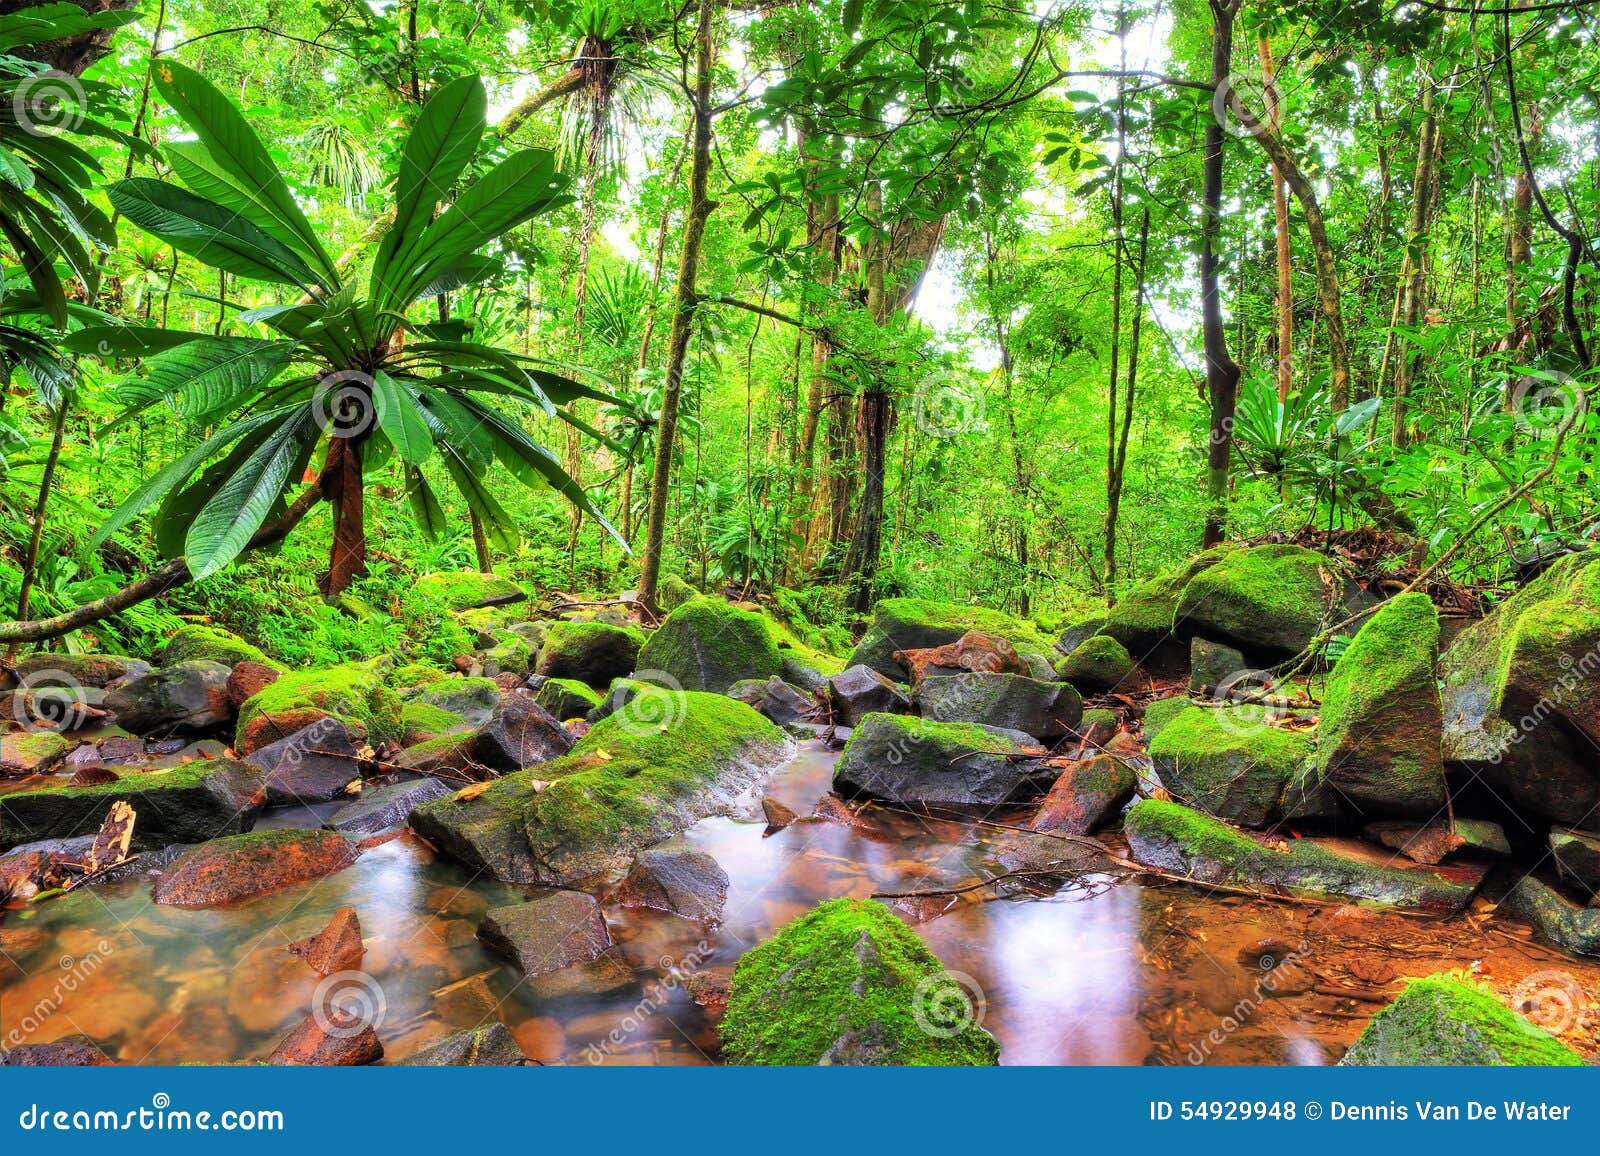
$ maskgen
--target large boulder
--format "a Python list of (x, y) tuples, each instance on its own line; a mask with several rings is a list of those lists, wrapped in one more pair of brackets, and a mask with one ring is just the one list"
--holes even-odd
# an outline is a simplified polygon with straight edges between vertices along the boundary
[(157, 904), (199, 908), (229, 903), (336, 872), (354, 864), (360, 852), (354, 843), (331, 831), (288, 828), (239, 834), (208, 841), (178, 856), (154, 883), (153, 894)]
[[(783, 733), (747, 705), (722, 696), (695, 692), (670, 693), (651, 687), (646, 693), (663, 696), (667, 713), (645, 722), (626, 709), (597, 722), (566, 756), (528, 771), (506, 775), (481, 793), (424, 804), (412, 812), (411, 826), (452, 858), (511, 883), (562, 887), (625, 866), (637, 852), (685, 831), (703, 817), (741, 813), (746, 798), (793, 749)], [(534, 776), (547, 784), (536, 790)]]
[(897, 803), (947, 807), (990, 806), (1027, 799), (1049, 785), (1056, 772), (1042, 765), (1045, 753), (1026, 734), (968, 723), (939, 722), (891, 714), (870, 714), (855, 728), (836, 765), (834, 787), (842, 796), (862, 794)]
[(240, 662), (247, 661), (270, 667), (278, 666), (258, 648), (237, 635), (220, 628), (197, 624), (189, 624), (181, 627), (172, 635), (162, 653), (159, 665), (167, 667), (186, 662), (204, 660), (232, 667)]
[(1442, 656), (1444, 758), (1471, 767), (1516, 805), (1566, 825), (1600, 830), (1600, 776), (1592, 754), (1600, 742), (1600, 577), (1600, 558), (1576, 553), (1563, 558), (1480, 621), (1462, 632)]
[(572, 678), (547, 678), (539, 686), (534, 696), (534, 701), (555, 718), (561, 720), (586, 718), (590, 712), (601, 705), (603, 697), (586, 683)]
[(1373, 1017), (1340, 1062), (1347, 1066), (1581, 1066), (1584, 1062), (1577, 1053), (1533, 1023), (1521, 1017), (1477, 985), (1441, 974), (1410, 982), (1403, 993)]
[(912, 706), (911, 698), (900, 685), (867, 666), (857, 664), (827, 679), (827, 694), (834, 722), (845, 727), (856, 727), (868, 713), (907, 712)]
[(557, 622), (550, 626), (538, 660), (537, 673), (550, 678), (570, 679), (598, 688), (608, 687), (613, 679), (629, 675), (636, 668), (640, 649), (645, 640), (641, 631), (630, 627), (619, 627), (596, 622)]
[(880, 904), (868, 900), (838, 899), (820, 905), (741, 957), (731, 980), (727, 1011), (719, 1029), (727, 1061), (741, 1065), (991, 1065), (998, 1062), (999, 1045), (981, 1026), (981, 1007), (906, 925)]
[(1528, 875), (1520, 879), (1497, 908), (1498, 913), (1525, 921), (1544, 939), (1573, 954), (1594, 956), (1600, 954), (1600, 907), (1580, 907), (1534, 876)]
[(661, 672), (685, 690), (724, 693), (735, 683), (747, 679), (764, 679), (781, 674), (782, 658), (765, 618), (757, 614), (735, 608), (718, 599), (697, 598), (680, 606), (667, 617), (638, 651), (637, 664), (641, 672)]
[(1363, 813), (1431, 816), (1445, 805), (1445, 780), (1441, 743), (1443, 718), (1435, 672), (1440, 628), (1436, 610), (1426, 594), (1415, 592), (1401, 595), (1384, 605), (1353, 639), (1328, 676), (1319, 723), (1317, 759), (1320, 775), (1346, 800)]
[(478, 572), (465, 571), (461, 572), (441, 572), (422, 576), (413, 583), (413, 589), (418, 595), (444, 604), (448, 609), (460, 612), (480, 607), (505, 605), (526, 600), (526, 592), (512, 580), (503, 576)]
[(1549, 834), (1549, 845), (1552, 857), (1563, 878), (1590, 898), (1591, 904), (1595, 902), (1594, 897), (1600, 896), (1600, 837), (1562, 828), (1554, 828)]
[(1393, 906), (1411, 907), (1444, 913), (1458, 912), (1470, 899), (1482, 875), (1455, 875), (1442, 869), (1396, 867), (1377, 858), (1345, 852), (1310, 839), (1296, 839), (1277, 844), (1266, 844), (1215, 818), (1176, 803), (1147, 799), (1135, 803), (1125, 816), (1124, 827), (1132, 858), (1138, 863), (1203, 883), (1234, 884), (1339, 899), (1362, 899)]
[(878, 601), (873, 621), (847, 660), (847, 666), (865, 665), (896, 681), (908, 681), (910, 673), (895, 657), (895, 652), (939, 647), (960, 641), (962, 636), (973, 630), (1003, 637), (1026, 662), (1035, 676), (1049, 677), (1052, 643), (1031, 624), (993, 610), (920, 599), (897, 598)]
[(1140, 661), (1171, 640), (1177, 607), (1184, 590), (1195, 576), (1218, 561), (1226, 551), (1221, 547), (1199, 554), (1182, 566), (1140, 583), (1123, 595), (1106, 613), (1099, 632), (1115, 639)]
[(1082, 719), (1082, 701), (1077, 691), (1068, 683), (1040, 680), (1017, 674), (975, 672), (953, 675), (932, 675), (921, 681), (912, 697), (922, 717), (936, 721), (974, 723), (1019, 731), (1043, 740), (1057, 738), (1072, 732)]
[(488, 951), (514, 962), (527, 976), (534, 977), (601, 957), (613, 945), (599, 903), (591, 896), (577, 891), (555, 890), (523, 903), (492, 908), (478, 926), (477, 937)]
[(1310, 735), (1273, 726), (1261, 708), (1246, 706), (1214, 708), (1190, 707), (1163, 724), (1148, 746), (1156, 775), (1172, 794), (1215, 816), (1247, 827), (1263, 827), (1279, 816), (1285, 790), (1316, 749)]
[(175, 843), (194, 843), (251, 829), (264, 798), (263, 775), (259, 768), (232, 759), (201, 760), (166, 770), (117, 772), (117, 781), (90, 786), (58, 786), (0, 794), (0, 849), (33, 840), (95, 834), (115, 802), (126, 802), (137, 814), (133, 844), (136, 849), (158, 848)]
[(1057, 677), (1085, 690), (1093, 692), (1113, 690), (1124, 684), (1134, 672), (1136, 665), (1124, 645), (1109, 635), (1101, 634), (1087, 639), (1061, 660), (1054, 669)]
[(1199, 570), (1184, 587), (1174, 611), (1173, 631), (1183, 639), (1199, 636), (1236, 646), (1248, 655), (1277, 661), (1299, 654), (1329, 621), (1334, 605), (1341, 605), (1342, 582), (1335, 578), (1330, 561), (1320, 553), (1299, 546), (1275, 544), (1223, 551), (1212, 564)]
[(358, 754), (344, 725), (336, 719), (328, 718), (246, 755), (245, 761), (262, 769), (265, 775), (266, 801), (270, 804), (306, 803), (327, 801), (340, 796), (351, 783), (361, 779), (361, 765)]
[(361, 663), (287, 673), (248, 699), (240, 706), (234, 747), (243, 755), (332, 717), (343, 723), (352, 737), (377, 746), (381, 741), (399, 741), (402, 732), (400, 699), (384, 683), (384, 673), (378, 663)]
[(226, 723), (234, 716), (234, 708), (226, 689), (231, 670), (229, 666), (212, 661), (200, 659), (173, 664), (143, 676), (126, 681), (105, 693), (105, 706), (114, 713), (120, 726), (135, 733), (158, 731), (200, 732)]

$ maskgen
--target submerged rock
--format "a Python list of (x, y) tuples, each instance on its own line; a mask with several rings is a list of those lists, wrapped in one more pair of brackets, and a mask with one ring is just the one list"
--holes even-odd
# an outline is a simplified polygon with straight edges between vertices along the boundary
[(1118, 688), (1134, 673), (1135, 665), (1126, 648), (1114, 638), (1104, 633), (1087, 639), (1056, 665), (1056, 673), (1059, 678), (1090, 691), (1106, 691)]
[(349, 785), (361, 778), (361, 763), (345, 725), (330, 716), (290, 736), (260, 748), (245, 757), (245, 761), (264, 770), (267, 803), (274, 804), (321, 802), (339, 797)]
[(849, 667), (844, 671), (827, 679), (827, 694), (835, 722), (841, 725), (854, 728), (869, 713), (900, 712), (910, 711), (911, 699), (900, 685), (867, 666), (858, 664)]
[(1145, 799), (1135, 804), (1126, 815), (1124, 827), (1132, 857), (1138, 863), (1205, 883), (1231, 883), (1303, 894), (1369, 900), (1385, 904), (1453, 912), (1466, 905), (1482, 874), (1458, 882), (1442, 869), (1402, 868), (1352, 854), (1346, 854), (1309, 839), (1298, 839), (1267, 845), (1217, 819), (1175, 803)]
[(524, 903), (492, 908), (479, 925), (476, 935), (488, 951), (511, 961), (530, 977), (560, 970), (572, 964), (595, 960), (611, 948), (611, 939), (598, 902), (591, 896), (578, 891), (553, 891)]
[(114, 1062), (87, 1036), (80, 1033), (66, 1036), (47, 1043), (18, 1045), (0, 1050), (0, 1066), (22, 1067), (27, 1066), (69, 1067), (86, 1066), (109, 1066)]
[(359, 919), (355, 907), (346, 906), (338, 909), (325, 927), (316, 934), (291, 944), (288, 949), (289, 953), (303, 958), (311, 969), (325, 976), (358, 968), (364, 955)]
[(1109, 822), (1134, 795), (1138, 779), (1132, 768), (1115, 756), (1101, 755), (1068, 766), (1053, 785), (1030, 825), (1034, 831), (1087, 835)]
[(1021, 675), (1001, 673), (972, 672), (958, 675), (935, 675), (924, 678), (912, 696), (923, 717), (934, 721), (974, 723), (1019, 731), (1040, 739), (1053, 739), (1071, 733), (1083, 717), (1081, 697), (1073, 686), (1064, 682), (1044, 681)]
[(105, 706), (115, 714), (119, 725), (137, 734), (158, 730), (203, 731), (224, 724), (234, 717), (234, 706), (226, 690), (231, 667), (208, 660), (191, 660), (177, 663), (143, 676), (129, 680), (108, 691), (105, 697)]
[(1600, 557), (1577, 553), (1562, 558), (1482, 620), (1463, 631), (1442, 658), (1445, 758), (1471, 766), (1514, 804), (1566, 825), (1596, 826), (1600, 795), (1600, 774), (1595, 771), (1593, 751), (1600, 742)]
[(639, 851), (629, 874), (613, 894), (613, 901), (623, 907), (637, 907), (664, 911), (711, 927), (720, 922), (729, 887), (729, 877), (712, 856), (675, 840), (655, 848)]
[(1162, 725), (1148, 747), (1157, 777), (1172, 793), (1212, 815), (1248, 827), (1265, 826), (1280, 815), (1283, 796), (1299, 768), (1313, 755), (1314, 743), (1307, 734), (1271, 726), (1262, 709), (1247, 706), (1184, 709)]
[(671, 612), (639, 650), (637, 664), (641, 672), (661, 672), (685, 690), (724, 693), (735, 683), (745, 679), (764, 679), (781, 674), (782, 658), (765, 618), (757, 614), (735, 608), (718, 599), (701, 597), (684, 604)]
[(825, 903), (779, 930), (771, 939), (743, 955), (734, 971), (721, 1032), (723, 1051), (730, 1063), (744, 1065), (992, 1065), (998, 1062), (999, 1044), (981, 1027), (982, 1007), (915, 934), (886, 908), (872, 901), (840, 899)]
[(1532, 926), (1540, 937), (1568, 952), (1581, 955), (1600, 955), (1600, 907), (1579, 907), (1531, 874), (1519, 880), (1496, 910), (1500, 913), (1523, 920)]
[(1002, 804), (1027, 798), (1050, 782), (1055, 772), (1043, 766), (1044, 753), (1026, 734), (967, 723), (947, 723), (889, 714), (871, 714), (854, 730), (835, 768), (834, 785), (841, 795), (865, 794), (897, 803), (960, 807)]
[(335, 833), (321, 830), (289, 828), (235, 835), (211, 840), (184, 853), (170, 864), (154, 884), (153, 897), (158, 904), (189, 907), (211, 906), (233, 902), (338, 871), (353, 864), (361, 853), (355, 844)]
[(401, 736), (401, 707), (399, 699), (385, 684), (378, 663), (363, 663), (287, 673), (240, 705), (234, 746), (243, 755), (332, 717), (344, 724), (352, 738), (362, 739), (375, 746), (385, 741), (397, 741)]
[(527, 1059), (511, 1033), (501, 1022), (494, 1021), (479, 1027), (459, 1031), (410, 1055), (398, 1063), (408, 1066), (520, 1066), (527, 1063)]
[(895, 652), (938, 647), (957, 642), (973, 629), (1005, 639), (1027, 663), (1032, 674), (1049, 677), (1052, 644), (1030, 624), (993, 610), (920, 599), (897, 598), (878, 601), (873, 622), (847, 660), (847, 666), (865, 665), (896, 681), (908, 680), (910, 673), (895, 657)]
[(677, 694), (656, 690), (669, 714), (645, 724), (632, 712), (616, 713), (596, 723), (567, 756), (529, 771), (507, 775), (466, 800), (454, 797), (421, 806), (412, 815), (412, 827), (446, 854), (469, 867), (486, 870), (502, 880), (527, 885), (564, 885), (625, 865), (636, 852), (678, 834), (706, 816), (736, 813), (742, 800), (793, 748), (780, 731), (748, 706), (722, 696), (692, 692)]
[(1433, 815), (1445, 805), (1445, 777), (1441, 750), (1442, 712), (1435, 672), (1438, 657), (1439, 627), (1436, 609), (1424, 593), (1401, 594), (1378, 610), (1351, 642), (1328, 676), (1319, 723), (1317, 760), (1321, 777), (1354, 807), (1366, 813)]
[(1325, 623), (1338, 600), (1330, 593), (1335, 581), (1330, 561), (1320, 553), (1297, 546), (1274, 544), (1220, 551), (1208, 565), (1198, 570), (1184, 587), (1174, 611), (1173, 631), (1183, 639), (1198, 636), (1228, 643), (1251, 655), (1283, 660), (1302, 652)]
[(1375, 1014), (1340, 1062), (1347, 1066), (1580, 1066), (1584, 1061), (1566, 1045), (1500, 1003), (1493, 995), (1474, 985), (1442, 974), (1412, 981), (1394, 1002)]
[(135, 849), (157, 848), (174, 843), (194, 843), (251, 829), (264, 797), (263, 776), (258, 768), (233, 759), (200, 760), (167, 770), (119, 771), (117, 781), (89, 786), (60, 786), (16, 791), (0, 795), (0, 849), (31, 840), (95, 834), (115, 802), (127, 802), (137, 816), (133, 839)]
[(613, 679), (629, 675), (638, 665), (639, 650), (646, 640), (642, 632), (630, 627), (618, 627), (596, 622), (558, 622), (550, 626), (538, 660), (537, 673), (552, 678), (570, 679), (598, 688), (608, 687)]
[(324, 823), (324, 827), (348, 838), (359, 839), (404, 826), (412, 810), (423, 803), (451, 795), (453, 787), (438, 778), (423, 778), (363, 789), (356, 800), (339, 809)]

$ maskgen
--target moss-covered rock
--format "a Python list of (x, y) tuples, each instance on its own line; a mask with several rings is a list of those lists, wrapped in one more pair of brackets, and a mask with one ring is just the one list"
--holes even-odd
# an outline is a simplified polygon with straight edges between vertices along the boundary
[(779, 674), (783, 662), (766, 619), (757, 614), (733, 608), (719, 599), (699, 598), (674, 609), (638, 651), (637, 663), (639, 671), (660, 671), (686, 690), (722, 693), (742, 679), (765, 679)]
[(1169, 791), (1212, 815), (1249, 827), (1265, 826), (1280, 814), (1282, 796), (1299, 768), (1315, 749), (1309, 735), (1269, 725), (1259, 708), (1244, 706), (1185, 709), (1163, 724), (1148, 746), (1156, 774)]
[(122, 656), (103, 654), (69, 654), (61, 652), (39, 652), (19, 658), (14, 667), (17, 680), (30, 687), (84, 687), (103, 688), (116, 681), (149, 674), (153, 668), (147, 662)]
[[(602, 718), (565, 756), (525, 772), (507, 774), (474, 798), (441, 800), (418, 808), (412, 815), (412, 825), (449, 856), (511, 883), (561, 887), (625, 865), (635, 852), (684, 831), (702, 818), (736, 811), (739, 798), (786, 756), (792, 747), (777, 728), (746, 705), (719, 695), (689, 692), (674, 695), (676, 716), (645, 726), (629, 711)], [(535, 794), (533, 777), (549, 783)]]
[(596, 623), (558, 622), (550, 626), (538, 660), (537, 673), (550, 678), (575, 680), (593, 687), (607, 687), (613, 679), (626, 676), (634, 671), (645, 636), (639, 630)]
[(939, 722), (909, 716), (879, 713), (867, 715), (853, 732), (835, 767), (834, 789), (846, 796), (863, 794), (893, 802), (957, 808), (995, 805), (1025, 799), (1046, 788), (1058, 772), (1042, 765), (1045, 752), (1026, 734), (971, 723)]
[(1474, 983), (1440, 974), (1412, 981), (1395, 1001), (1374, 1015), (1340, 1063), (1349, 1066), (1579, 1066), (1584, 1062), (1574, 1051), (1536, 1025), (1513, 1012), (1490, 993)]
[(1550, 832), (1548, 841), (1551, 855), (1563, 879), (1591, 898), (1600, 895), (1600, 833), (1590, 833), (1554, 827)]
[(257, 647), (231, 632), (212, 626), (192, 624), (181, 627), (171, 636), (160, 658), (160, 666), (167, 667), (186, 661), (203, 660), (221, 663), (230, 667), (242, 661), (255, 662), (281, 670), (282, 666), (269, 658)]
[(1043, 681), (1020, 675), (971, 671), (960, 675), (935, 675), (924, 678), (912, 695), (922, 717), (937, 721), (976, 723), (1019, 731), (1038, 738), (1058, 738), (1071, 732), (1082, 719), (1082, 702), (1078, 693), (1070, 683)]
[(484, 672), (492, 674), (505, 673), (524, 674), (529, 670), (534, 658), (534, 652), (531, 642), (510, 628), (494, 631), (494, 644), (483, 650), (480, 656)]
[(448, 735), (464, 733), (472, 729), (472, 725), (467, 720), (443, 707), (418, 700), (411, 700), (403, 705), (401, 714), (402, 742), (409, 747)]
[(204, 907), (240, 901), (262, 893), (336, 872), (353, 864), (361, 853), (355, 844), (331, 831), (288, 828), (237, 834), (208, 841), (183, 853), (162, 871), (152, 890), (157, 904), (188, 907)]
[(1600, 774), (1596, 774), (1593, 751), (1600, 745), (1600, 558), (1577, 554), (1564, 557), (1484, 618), (1461, 633), (1442, 658), (1445, 758), (1470, 765), (1513, 803), (1568, 825), (1579, 824), (1600, 805)]
[(441, 603), (450, 610), (465, 611), (484, 606), (509, 604), (523, 600), (528, 596), (517, 583), (504, 576), (470, 571), (433, 573), (417, 579), (413, 588), (420, 596)]
[(324, 718), (337, 717), (357, 739), (363, 738), (375, 745), (383, 741), (398, 741), (401, 736), (401, 701), (385, 684), (380, 663), (363, 663), (287, 673), (245, 701), (239, 708), (235, 747), (244, 754), (289, 735)]
[(1571, 953), (1582, 955), (1600, 955), (1600, 907), (1580, 907), (1531, 874), (1520, 879), (1499, 906), (1498, 912), (1528, 922), (1542, 938)]
[(1431, 816), (1445, 804), (1445, 777), (1441, 750), (1442, 712), (1435, 673), (1439, 640), (1438, 613), (1425, 593), (1405, 593), (1385, 604), (1357, 634), (1329, 674), (1323, 698), (1318, 737), (1319, 770), (1323, 778), (1361, 812)]
[(678, 575), (669, 573), (659, 580), (657, 592), (657, 604), (660, 610), (669, 614), (680, 606), (700, 596), (700, 592)]
[(1075, 835), (1087, 835), (1110, 821), (1123, 806), (1133, 798), (1137, 785), (1137, 775), (1130, 766), (1114, 756), (1102, 754), (1070, 765), (1061, 773), (1030, 824), (1032, 830)]
[(0, 739), (0, 778), (14, 778), (28, 776), (39, 772), (65, 755), (72, 745), (66, 738), (52, 731), (29, 732), (6, 732)]
[(171, 664), (149, 674), (123, 681), (106, 693), (103, 705), (115, 714), (119, 725), (135, 733), (183, 731), (192, 733), (201, 732), (226, 724), (234, 716), (234, 700), (227, 690), (232, 668), (221, 663), (197, 659)]
[(1152, 741), (1168, 723), (1186, 711), (1203, 709), (1187, 697), (1182, 695), (1153, 700), (1147, 704), (1143, 717), (1144, 731), (1147, 742)]
[(1056, 673), (1059, 678), (1089, 692), (1110, 690), (1119, 686), (1133, 673), (1134, 664), (1126, 648), (1114, 638), (1100, 633), (1085, 640), (1057, 664)]
[(1171, 637), (1178, 604), (1185, 588), (1196, 575), (1218, 562), (1228, 550), (1225, 546), (1201, 553), (1182, 566), (1141, 583), (1130, 590), (1107, 611), (1100, 632), (1117, 640), (1133, 655), (1144, 656), (1157, 648)]
[(0, 849), (35, 840), (96, 834), (114, 802), (127, 802), (137, 815), (133, 845), (138, 849), (158, 848), (175, 843), (194, 843), (251, 829), (262, 802), (264, 774), (260, 769), (235, 759), (202, 760), (162, 771), (119, 771), (117, 781), (91, 786), (57, 786), (16, 791), (0, 795)]
[(1462, 882), (1428, 868), (1405, 868), (1388, 865), (1376, 859), (1346, 854), (1307, 838), (1266, 844), (1211, 816), (1176, 803), (1147, 799), (1138, 801), (1125, 815), (1124, 830), (1135, 862), (1204, 883), (1237, 884), (1331, 898), (1362, 899), (1389, 905), (1452, 913), (1464, 907), (1475, 889), (1475, 882)]
[(1342, 586), (1326, 556), (1303, 547), (1275, 544), (1226, 551), (1191, 578), (1177, 601), (1172, 630), (1185, 640), (1196, 635), (1234, 645), (1249, 655), (1275, 659), (1288, 658), (1304, 650), (1327, 621), (1336, 599), (1333, 590)]
[(391, 688), (401, 691), (430, 686), (451, 677), (448, 673), (436, 667), (421, 663), (408, 663), (395, 668), (385, 680)]
[(958, 642), (967, 632), (975, 630), (1004, 637), (1029, 664), (1036, 677), (1050, 677), (1052, 643), (1032, 624), (994, 610), (922, 599), (896, 598), (877, 602), (873, 622), (847, 660), (846, 666), (865, 665), (896, 681), (908, 681), (909, 673), (894, 657), (894, 652), (936, 647)]
[(587, 717), (590, 712), (601, 705), (603, 696), (581, 681), (565, 678), (549, 678), (540, 686), (535, 695), (535, 702), (555, 717), (562, 720)]
[(998, 1062), (999, 1045), (980, 1025), (969, 995), (913, 932), (884, 907), (869, 900), (838, 899), (825, 903), (788, 925), (740, 959), (731, 982), (727, 1013), (721, 1025), (723, 1051), (730, 1063), (744, 1065), (990, 1065)]

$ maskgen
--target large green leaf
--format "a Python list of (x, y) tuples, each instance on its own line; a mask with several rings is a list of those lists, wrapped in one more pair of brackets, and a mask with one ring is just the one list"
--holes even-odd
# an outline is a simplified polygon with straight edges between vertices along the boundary
[(492, 544), (505, 553), (515, 552), (520, 544), (520, 537), (510, 516), (488, 490), (483, 477), (469, 462), (448, 446), (444, 446), (442, 456), (447, 469), (470, 509), (478, 515)]
[(298, 407), (239, 467), (204, 506), (188, 530), (185, 541), (185, 559), (192, 577), (201, 580), (228, 565), (246, 546), (288, 484), (306, 438), (316, 433), (311, 406)]
[(424, 107), (402, 151), (396, 186), (396, 216), (380, 242), (373, 264), (370, 293), (376, 299), (386, 299), (384, 291), (395, 257), (413, 246), (431, 220), (435, 204), (446, 198), (477, 150), (486, 125), (487, 99), (481, 80), (474, 75), (458, 79), (439, 90)]
[(426, 478), (419, 469), (413, 468), (407, 471), (407, 494), (412, 506), (415, 521), (427, 540), (431, 542), (439, 541), (446, 529), (447, 523), (443, 509)]
[(176, 347), (155, 353), (145, 361), (143, 378), (131, 378), (118, 387), (118, 398), (134, 413), (162, 399), (174, 402), (188, 419), (217, 414), (240, 406), (280, 373), (294, 353), (294, 342), (202, 335)]
[(385, 436), (408, 465), (415, 466), (427, 459), (433, 448), (433, 441), (427, 424), (421, 415), (415, 395), (380, 369), (373, 376), (372, 388), (380, 428)]
[(115, 183), (107, 192), (115, 208), (137, 226), (208, 265), (246, 277), (277, 283), (293, 284), (309, 291), (317, 284), (315, 275), (296, 253), (232, 210), (173, 185), (149, 178), (134, 178)]
[(127, 324), (86, 326), (70, 334), (62, 342), (63, 347), (72, 352), (99, 356), (103, 358), (142, 358), (204, 338), (205, 334), (175, 329), (165, 329)]
[(251, 198), (282, 232), (297, 239), (292, 248), (333, 284), (338, 283), (334, 267), (292, 195), (285, 180), (252, 129), (234, 104), (198, 73), (167, 57), (157, 61), (152, 71), (157, 88), (187, 126), (193, 130), (218, 170), (227, 175), (238, 189), (254, 191)]

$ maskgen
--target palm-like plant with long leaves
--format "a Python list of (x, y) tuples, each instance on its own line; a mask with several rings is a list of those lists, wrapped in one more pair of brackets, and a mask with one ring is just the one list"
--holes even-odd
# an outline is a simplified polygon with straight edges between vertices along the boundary
[[(346, 278), (327, 253), (262, 144), (234, 105), (194, 71), (174, 62), (157, 61), (154, 84), (196, 138), (169, 144), (164, 153), (184, 187), (147, 177), (125, 180), (110, 188), (111, 202), (128, 221), (194, 258), (237, 277), (292, 287), (303, 296), (293, 302), (245, 310), (235, 320), (271, 330), (268, 338), (127, 327), (94, 327), (72, 335), (71, 348), (104, 356), (144, 358), (143, 373), (118, 387), (128, 418), (156, 404), (172, 404), (190, 422), (217, 427), (213, 434), (147, 479), (99, 528), (96, 544), (157, 503), (156, 538), (168, 556), (182, 555), (190, 575), (201, 578), (224, 567), (246, 548), (269, 517), (326, 500), (333, 507), (333, 540), (323, 592), (336, 595), (365, 570), (363, 476), (392, 455), (402, 460), (415, 517), (431, 538), (445, 526), (429, 470), (439, 465), (503, 549), (516, 548), (516, 530), (485, 475), (496, 461), (526, 486), (551, 486), (616, 534), (550, 452), (531, 438), (504, 402), (557, 414), (556, 406), (581, 396), (615, 400), (525, 356), (473, 340), (464, 323), (427, 324), (407, 315), (419, 302), (494, 274), (500, 262), (481, 251), (515, 226), (570, 200), (552, 153), (538, 148), (513, 152), (459, 190), (452, 203), (434, 215), (478, 153), (486, 122), (486, 93), (476, 76), (449, 83), (427, 103), (401, 152), (393, 221), (378, 241), (365, 284)], [(317, 490), (286, 506), (286, 494), (321, 449)]]

